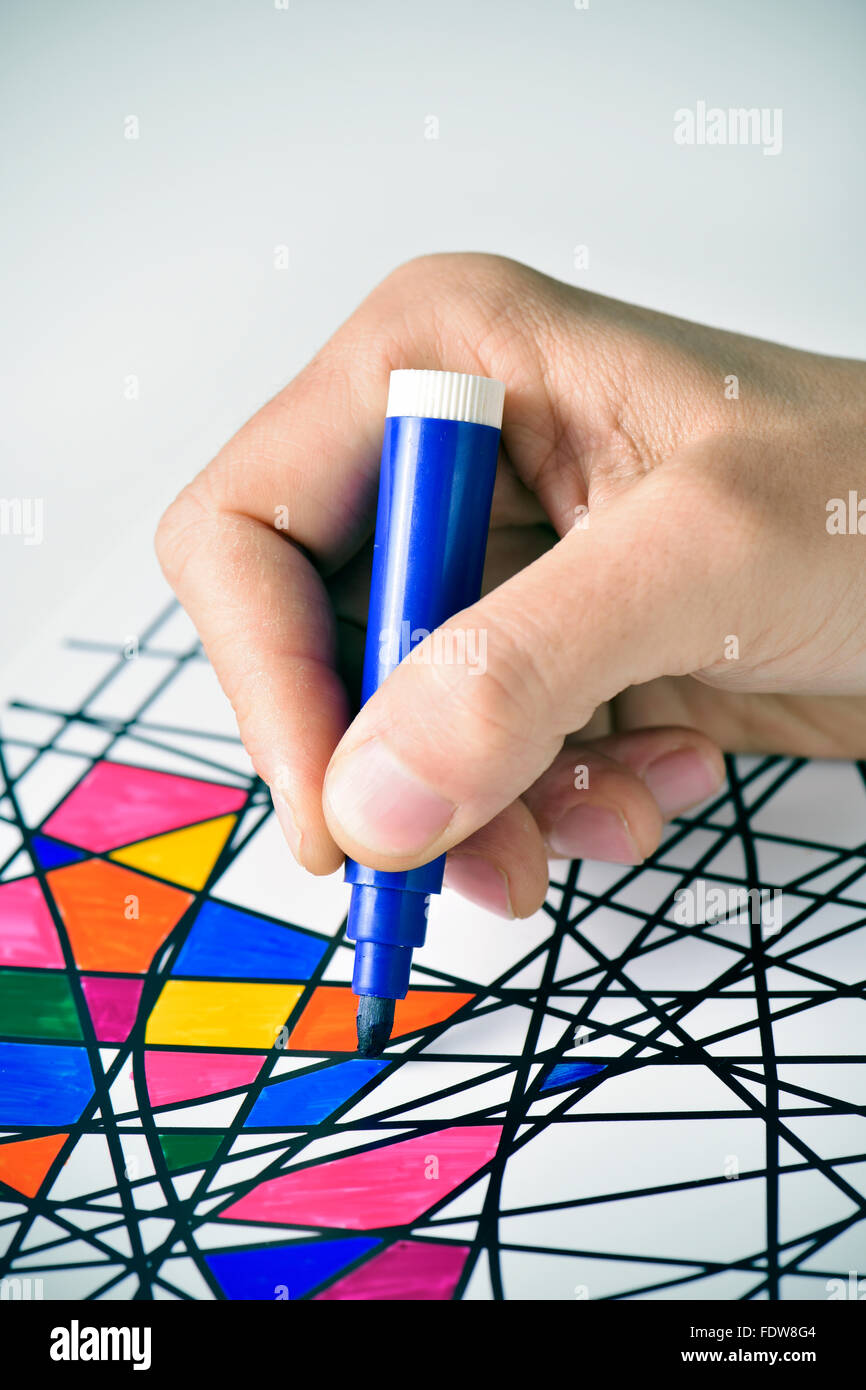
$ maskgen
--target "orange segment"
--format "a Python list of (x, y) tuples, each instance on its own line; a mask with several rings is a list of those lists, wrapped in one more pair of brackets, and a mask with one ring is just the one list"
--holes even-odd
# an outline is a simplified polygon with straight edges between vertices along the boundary
[(90, 859), (49, 872), (47, 880), (68, 933), (77, 965), (84, 970), (142, 973), (148, 968), (155, 953), (193, 900), (191, 894), (99, 859)]
[[(314, 992), (289, 1038), (288, 1046), (293, 1049), (312, 1051), (355, 1051), (357, 1046), (356, 1024), (357, 999), (348, 986), (320, 986)], [(410, 990), (405, 999), (397, 1001), (392, 1037), (396, 1038), (431, 1026), (449, 1017), (474, 998), (472, 994), (441, 990)]]
[(36, 1196), (48, 1171), (68, 1137), (68, 1133), (58, 1133), (0, 1145), (0, 1180), (28, 1197)]

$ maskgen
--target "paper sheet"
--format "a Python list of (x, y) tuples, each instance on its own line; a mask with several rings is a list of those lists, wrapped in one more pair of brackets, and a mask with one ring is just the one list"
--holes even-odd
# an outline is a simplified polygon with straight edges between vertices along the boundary
[(0, 856), (0, 1266), (4, 1297), (207, 1299), (821, 1299), (850, 1296), (850, 1274), (866, 1264), (866, 785), (862, 765), (737, 758), (726, 793), (669, 827), (659, 852), (641, 870), (591, 863), (555, 865), (546, 907), (528, 922), (505, 923), (446, 893), (436, 905), (390, 1048), (376, 1061), (355, 1056), (350, 948), (343, 941), (347, 891), (339, 877), (316, 881), (295, 866), (237, 737), (232, 714), (181, 610), (169, 604), (136, 639), (85, 640), (56, 653), (33, 694), (3, 715)]

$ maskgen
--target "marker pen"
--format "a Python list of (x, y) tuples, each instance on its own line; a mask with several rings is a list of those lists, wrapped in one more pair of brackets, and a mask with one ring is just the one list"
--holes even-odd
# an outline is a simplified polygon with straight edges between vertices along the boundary
[[(361, 701), (365, 703), (402, 659), (446, 620), (479, 599), (498, 452), (505, 388), (501, 382), (483, 377), (433, 370), (398, 370), (391, 373), (383, 443)], [(347, 859), (345, 877), (353, 885), (346, 937), (355, 942), (354, 991), (358, 996), (358, 1045), (363, 1055), (380, 1052), (391, 1034), (395, 1002), (407, 994), (413, 949), (424, 944), (430, 895), (441, 891), (445, 860), (442, 856), (418, 868), (402, 872), (382, 872)], [(456, 642), (444, 654), (445, 659), (455, 651), (466, 660), (472, 633), (462, 651)]]

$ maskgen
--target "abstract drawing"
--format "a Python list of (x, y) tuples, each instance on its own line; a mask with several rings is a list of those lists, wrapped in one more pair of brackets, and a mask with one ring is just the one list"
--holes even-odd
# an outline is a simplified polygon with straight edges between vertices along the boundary
[(366, 1060), (355, 1055), (350, 953), (343, 936), (347, 891), (339, 879), (313, 880), (293, 864), (184, 614), (168, 607), (129, 653), (82, 643), (90, 687), (65, 699), (61, 668), (46, 701), (9, 707), (0, 754), (0, 1252), (4, 1296), (90, 1299), (543, 1300), (828, 1298), (866, 1264), (866, 784), (863, 766), (774, 758), (730, 759), (726, 792), (668, 828), (659, 852), (640, 869), (589, 863), (555, 864), (546, 907), (528, 922), (499, 922), (447, 893), (437, 905), (386, 1055)]

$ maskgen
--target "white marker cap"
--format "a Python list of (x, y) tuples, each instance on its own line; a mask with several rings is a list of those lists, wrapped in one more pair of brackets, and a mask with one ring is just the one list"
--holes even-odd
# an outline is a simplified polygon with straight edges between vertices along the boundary
[(402, 369), (391, 371), (386, 417), (413, 416), (476, 423), (501, 429), (505, 390), (504, 383), (495, 379), (446, 371)]

